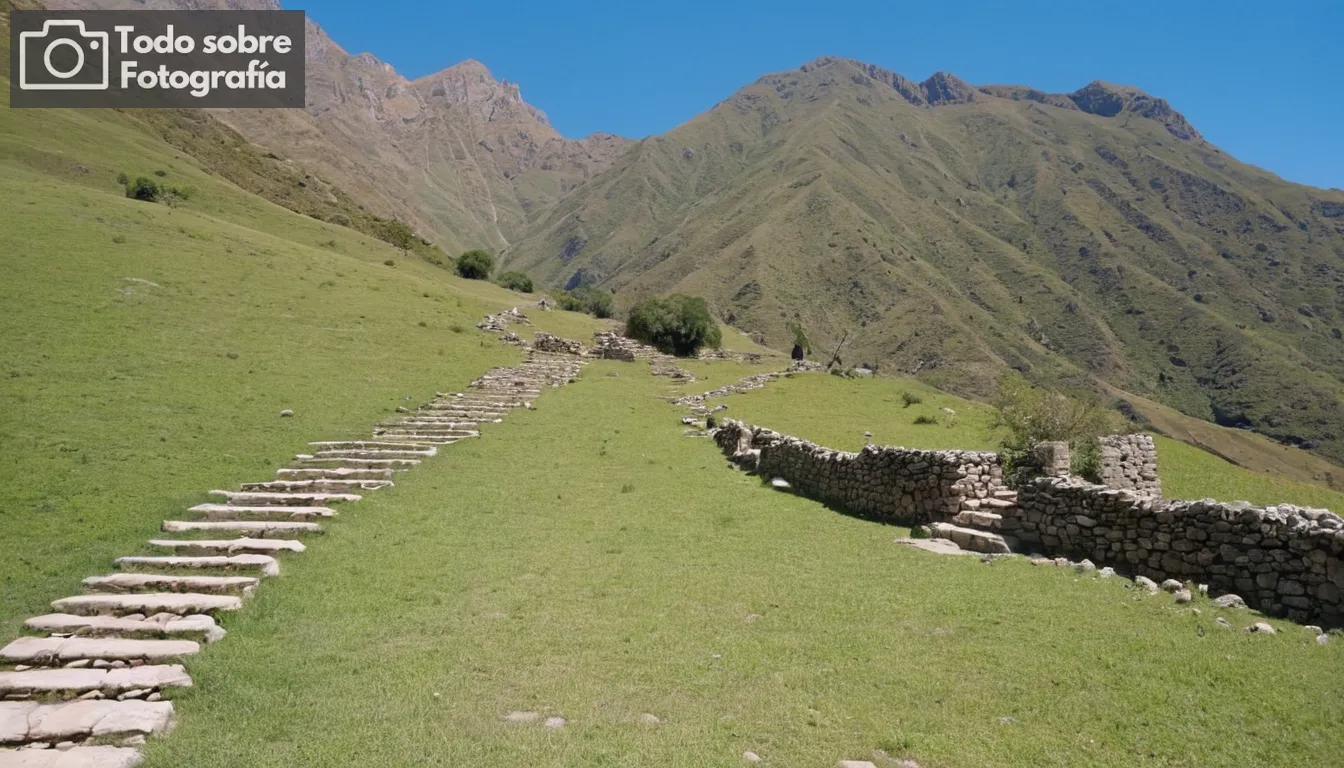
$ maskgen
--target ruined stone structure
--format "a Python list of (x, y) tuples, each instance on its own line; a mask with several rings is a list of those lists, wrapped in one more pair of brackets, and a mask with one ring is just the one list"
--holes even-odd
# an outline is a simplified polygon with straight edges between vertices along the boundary
[(1002, 463), (999, 454), (973, 451), (926, 451), (889, 447), (867, 446), (858, 453), (839, 451), (725, 418), (714, 437), (722, 449), (763, 476), (784, 478), (804, 495), (854, 512), (907, 524), (925, 523), (955, 517), (964, 500), (990, 498), (994, 491), (1002, 488)]
[(1100, 566), (1108, 565), (1159, 581), (1169, 578), (1208, 584), (1212, 594), (1235, 593), (1256, 609), (1302, 621), (1312, 620), (1331, 625), (1344, 625), (1344, 520), (1327, 510), (1281, 505), (1260, 508), (1244, 502), (1170, 501), (1067, 478), (1039, 478), (1019, 488), (1018, 504), (1004, 512), (1004, 521), (1012, 520), (1014, 533), (1024, 543), (1054, 554), (1088, 557)]
[(1157, 470), (1157, 456), (1153, 438), (1146, 434), (1110, 435), (1101, 440), (1100, 478), (1103, 485), (1111, 488), (1132, 490), (1141, 495), (1161, 497), (1161, 486)]
[(583, 344), (577, 341), (563, 338), (543, 331), (537, 331), (534, 336), (532, 347), (539, 352), (543, 352), (581, 356), (586, 355), (587, 351)]

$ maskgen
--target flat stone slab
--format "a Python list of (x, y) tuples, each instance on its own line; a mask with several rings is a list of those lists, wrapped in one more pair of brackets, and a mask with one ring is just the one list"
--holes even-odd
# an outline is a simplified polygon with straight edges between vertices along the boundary
[(392, 450), (415, 451), (418, 455), (431, 456), (436, 455), (437, 450), (430, 446), (425, 446), (412, 441), (399, 441), (357, 440), (355, 441), (326, 441), (310, 442), (309, 446), (318, 449), (318, 453), (337, 450)]
[(279, 561), (269, 555), (251, 554), (239, 554), (230, 556), (203, 556), (195, 557), (173, 556), (131, 556), (118, 558), (115, 563), (119, 568), (152, 572), (208, 570), (257, 572), (260, 576), (274, 576), (280, 573)]
[(244, 536), (260, 538), (269, 538), (294, 535), (320, 534), (324, 532), (320, 524), (309, 522), (259, 520), (255, 521), (170, 521), (162, 522), (162, 531), (172, 533), (195, 532), (234, 533)]
[(974, 555), (979, 556), (983, 553), (963, 549), (950, 540), (938, 538), (930, 538), (920, 539), (903, 537), (895, 539), (895, 543), (905, 545), (936, 554), (951, 555)]
[(307, 480), (281, 480), (244, 483), (239, 486), (244, 492), (261, 491), (294, 493), (295, 492), (334, 492), (341, 493), (356, 490), (375, 490), (392, 486), (392, 482), (387, 480), (332, 479), (311, 479)]
[(426, 445), (432, 452), (421, 450), (399, 449), (330, 449), (317, 451), (311, 458), (320, 459), (414, 459), (433, 456), (437, 454), (437, 448), (432, 445)]
[(0, 768), (134, 768), (143, 762), (143, 757), (136, 749), (105, 746), (75, 747), (67, 750), (41, 749), (0, 750)]
[(128, 691), (166, 687), (191, 687), (192, 680), (181, 665), (147, 665), (114, 669), (82, 668), (36, 669), (19, 672), (0, 672), (0, 694), (44, 694), (59, 693), (80, 694), (96, 690), (106, 694), (116, 694)]
[(207, 521), (248, 520), (270, 520), (309, 521), (332, 517), (337, 514), (332, 508), (320, 506), (252, 506), (208, 503), (194, 506), (187, 510), (199, 514)]
[(176, 550), (187, 555), (213, 555), (221, 553), (234, 554), (270, 554), (282, 552), (305, 552), (306, 546), (302, 542), (294, 540), (241, 537), (233, 539), (203, 540), (187, 540), (153, 539), (148, 542), (152, 546)]
[(381, 427), (395, 428), (399, 427), (408, 428), (424, 428), (467, 429), (476, 426), (478, 422), (471, 420), (460, 420), (449, 418), (427, 417), (391, 422), (385, 422), (377, 425)]
[(384, 469), (395, 471), (406, 471), (415, 467), (421, 463), (419, 459), (407, 458), (394, 459), (349, 457), (345, 458), (329, 457), (319, 457), (301, 454), (295, 458), (294, 463), (301, 465), (295, 470), (316, 469)]
[(249, 594), (259, 583), (259, 578), (248, 576), (172, 575), (162, 574), (119, 573), (111, 575), (88, 577), (82, 583), (87, 590), (103, 593), (169, 592), (215, 594)]
[(438, 446), (445, 446), (452, 445), (461, 440), (470, 436), (448, 436), (425, 435), (417, 437), (426, 443)]
[(198, 614), (212, 614), (219, 611), (239, 610), (242, 606), (242, 599), (235, 596), (187, 593), (151, 593), (147, 594), (83, 595), (64, 598), (53, 602), (52, 606), (58, 612), (80, 615), (100, 615), (121, 616), (138, 613), (148, 616), (160, 613), (167, 613), (179, 615)]
[(197, 642), (186, 640), (127, 639), (121, 638), (64, 638), (44, 637), (19, 637), (0, 650), (0, 660), (18, 664), (53, 664), (85, 659), (165, 661), (199, 653), (200, 646)]
[(248, 506), (253, 505), (308, 506), (322, 506), (333, 503), (344, 502), (358, 502), (363, 496), (349, 493), (319, 493), (242, 491), (236, 492), (220, 490), (211, 490), (208, 494), (223, 497), (232, 505)]
[(225, 632), (210, 615), (173, 616), (162, 620), (140, 619), (131, 619), (109, 616), (83, 616), (71, 614), (57, 613), (28, 618), (24, 626), (32, 631), (71, 634), (81, 637), (94, 637), (112, 635), (139, 638), (165, 638), (188, 637), (213, 642), (223, 637)]
[(284, 468), (277, 470), (277, 477), (286, 480), (329, 479), (392, 480), (393, 474), (392, 469), (333, 467), (331, 468)]
[(984, 553), (1011, 553), (1011, 547), (1005, 537), (997, 534), (940, 522), (930, 525), (934, 538), (950, 539), (962, 548)]
[[(55, 743), (92, 738), (124, 738), (137, 735), (148, 736), (166, 731), (173, 715), (173, 704), (167, 701), (150, 702), (135, 700), (117, 701), (92, 700), (50, 704), (31, 702), (0, 702), (0, 743), (19, 744), (38, 742)], [(0, 756), (0, 765), (4, 765), (4, 758)]]

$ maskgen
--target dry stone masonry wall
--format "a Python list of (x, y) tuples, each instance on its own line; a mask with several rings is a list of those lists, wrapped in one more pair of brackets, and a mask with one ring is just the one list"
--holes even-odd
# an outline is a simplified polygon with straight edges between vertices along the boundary
[(1103, 485), (1111, 488), (1132, 490), (1141, 495), (1161, 497), (1161, 487), (1157, 467), (1157, 454), (1152, 436), (1145, 434), (1110, 435), (1101, 439), (1100, 478)]
[[(489, 370), (464, 392), (440, 394), (416, 410), (398, 407), (399, 417), (375, 426), (371, 438), (313, 442), (310, 453), (299, 454), (271, 480), (241, 484), (237, 491), (210, 491), (220, 501), (193, 506), (180, 519), (163, 522), (164, 536), (148, 541), (152, 554), (119, 558), (116, 573), (92, 576), (83, 582), (85, 593), (53, 601), (53, 612), (27, 620), (26, 634), (0, 649), (0, 766), (67, 766), (83, 768), (130, 768), (141, 763), (140, 746), (171, 729), (175, 709), (164, 693), (194, 684), (182, 661), (226, 636), (216, 617), (242, 608), (267, 579), (280, 573), (281, 558), (298, 555), (335, 520), (334, 504), (359, 502), (364, 494), (392, 486), (395, 472), (410, 470), (452, 444), (479, 436), (480, 425), (500, 422), (511, 408), (529, 408), (542, 390), (574, 380), (585, 360), (529, 349), (525, 363)], [(519, 321), (520, 311), (489, 317), (482, 325), (499, 326)]]
[(763, 476), (782, 478), (804, 495), (857, 513), (906, 524), (926, 523), (956, 516), (964, 500), (988, 498), (1002, 486), (1002, 460), (997, 453), (966, 451), (925, 451), (891, 447), (868, 446), (856, 453), (840, 451), (726, 418), (714, 436), (721, 449)]
[(1259, 507), (1242, 502), (1170, 501), (1073, 479), (1040, 478), (1020, 487), (1017, 506), (1011, 510), (1018, 537), (1051, 553), (1090, 557), (1097, 565), (1108, 565), (1159, 581), (1170, 579), (1208, 584), (1212, 595), (1234, 593), (1256, 609), (1302, 621), (1312, 620), (1331, 625), (1344, 625), (1344, 520), (1327, 510), (1307, 509), (1286, 505)]

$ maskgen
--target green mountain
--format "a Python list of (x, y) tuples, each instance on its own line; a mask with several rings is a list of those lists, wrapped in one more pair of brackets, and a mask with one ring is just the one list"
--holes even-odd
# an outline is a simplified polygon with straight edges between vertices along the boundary
[(842, 358), (913, 373), (960, 393), (983, 396), (1006, 368), (1038, 380), (1087, 387), (1102, 382), (1219, 424), (1249, 428), (1343, 462), (1344, 327), (1344, 192), (1298, 186), (1231, 158), (1209, 143), (1169, 104), (1139, 91), (1097, 82), (1066, 96), (1012, 86), (975, 87), (942, 72), (921, 83), (860, 62), (824, 57), (793, 71), (768, 75), (668, 134), (640, 141), (602, 173), (543, 211), (505, 253), (505, 262), (557, 286), (593, 284), (612, 289), (626, 306), (643, 294), (677, 291), (705, 295), (723, 319), (779, 347), (791, 343), (794, 323), (803, 326), (820, 355), (847, 336)]

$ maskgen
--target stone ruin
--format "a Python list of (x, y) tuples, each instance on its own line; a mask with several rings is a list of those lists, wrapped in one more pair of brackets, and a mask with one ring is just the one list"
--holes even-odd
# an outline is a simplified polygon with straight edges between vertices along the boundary
[(518, 307), (514, 307), (498, 313), (487, 314), (481, 322), (477, 324), (477, 328), (493, 333), (508, 333), (507, 326), (512, 323), (529, 324), (531, 323)]
[(533, 349), (543, 352), (581, 356), (587, 355), (587, 351), (583, 344), (577, 341), (563, 338), (543, 331), (536, 331), (532, 345)]
[[(1235, 595), (1255, 609), (1301, 621), (1344, 627), (1344, 520), (1328, 510), (1207, 500), (1163, 500), (1153, 442), (1148, 435), (1115, 435), (1102, 439), (1101, 485), (1070, 476), (1067, 443), (1043, 443), (1032, 454), (1030, 477), (1018, 476), (1017, 491), (1005, 485), (1001, 454), (969, 451), (927, 451), (871, 445), (856, 453), (840, 451), (727, 418), (710, 433), (721, 450), (744, 469), (779, 481), (806, 496), (858, 514), (906, 525), (927, 524), (930, 535), (951, 540), (964, 549), (989, 553), (1024, 551), (1090, 559), (1090, 563), (1158, 581), (1170, 579), (1206, 585), (1212, 595)], [(734, 386), (673, 401), (702, 408), (705, 397), (753, 387)]]
[(629, 362), (633, 362), (645, 346), (612, 331), (597, 331), (594, 335), (593, 355), (603, 359), (611, 359)]

